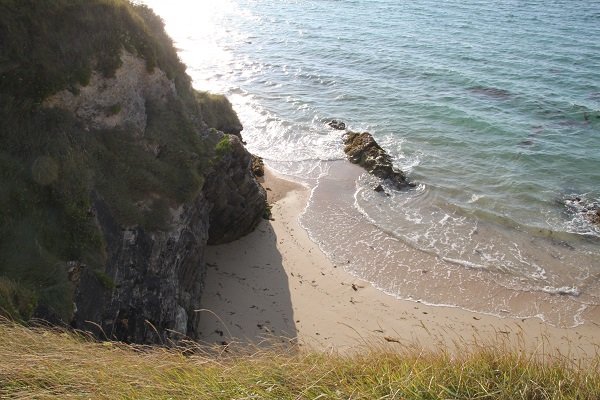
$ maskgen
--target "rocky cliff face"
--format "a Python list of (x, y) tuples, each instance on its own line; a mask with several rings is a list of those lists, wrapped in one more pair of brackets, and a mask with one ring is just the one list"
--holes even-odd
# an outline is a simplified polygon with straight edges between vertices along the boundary
[[(124, 226), (115, 219), (110, 207), (100, 195), (93, 193), (93, 211), (106, 243), (107, 261), (101, 275), (75, 262), (70, 264), (72, 280), (76, 287), (73, 327), (93, 331), (100, 337), (140, 343), (164, 343), (186, 337), (195, 338), (197, 334), (198, 313), (206, 268), (203, 257), (206, 243), (223, 243), (235, 240), (253, 230), (262, 217), (265, 208), (266, 194), (251, 172), (251, 158), (238, 137), (200, 128), (198, 135), (207, 135), (210, 143), (220, 138), (221, 148), (216, 151), (204, 176), (205, 181), (202, 189), (192, 201), (169, 209), (168, 229), (148, 230), (141, 226)], [(122, 127), (143, 142), (147, 116), (144, 105), (151, 101), (165, 103), (166, 98), (175, 94), (175, 88), (161, 71), (147, 72), (141, 60), (125, 53), (122, 66), (113, 78), (107, 79), (95, 76), (89, 86), (82, 88), (79, 95), (60, 93), (48, 99), (47, 105), (69, 110), (89, 128)], [(128, 104), (115, 115), (107, 115), (102, 112), (108, 104)]]
[[(202, 192), (195, 200), (172, 211), (169, 231), (149, 231), (140, 227), (124, 227), (117, 223), (103, 199), (96, 197), (94, 201), (94, 211), (106, 242), (107, 262), (101, 275), (76, 263), (70, 265), (72, 280), (76, 287), (73, 326), (79, 329), (94, 332), (98, 337), (138, 343), (168, 343), (169, 339), (177, 340), (185, 336), (194, 338), (196, 334), (197, 314), (193, 311), (199, 308), (205, 271), (203, 257), (208, 235), (209, 224), (208, 215), (211, 207)], [(99, 277), (106, 276), (110, 280), (108, 284)]]
[(209, 215), (209, 233), (208, 244), (214, 244), (227, 243), (247, 234), (255, 228), (263, 215), (266, 208), (266, 192), (262, 187), (253, 177), (252, 168), (252, 156), (247, 152), (238, 136), (232, 135), (224, 135), (222, 143), (227, 143), (221, 153), (214, 169), (219, 171), (208, 176), (204, 187), (204, 191), (207, 201), (212, 205)]
[(232, 241), (250, 232), (264, 215), (266, 196), (251, 172), (250, 157), (239, 139), (216, 130), (225, 127), (238, 135), (242, 128), (228, 101), (222, 96), (195, 93), (160, 20), (148, 8), (122, 0), (64, 0), (60, 2), (12, 2), (0, 4), (0, 196), (0, 313), (24, 320), (32, 316), (71, 324), (76, 328), (94, 332), (98, 337), (141, 343), (164, 343), (184, 337), (195, 338), (205, 270), (204, 251), (207, 244)]
[(63, 90), (47, 98), (43, 103), (43, 107), (57, 107), (73, 113), (86, 129), (113, 129), (119, 127), (127, 128), (129, 132), (141, 135), (145, 131), (147, 119), (146, 104), (152, 102), (162, 105), (166, 103), (168, 97), (177, 95), (174, 82), (168, 79), (164, 71), (157, 68), (151, 72), (147, 70), (145, 61), (127, 51), (123, 51), (121, 58), (122, 65), (115, 73), (114, 77), (107, 78), (97, 71), (92, 73), (90, 81), (87, 85), (78, 87), (77, 91)]

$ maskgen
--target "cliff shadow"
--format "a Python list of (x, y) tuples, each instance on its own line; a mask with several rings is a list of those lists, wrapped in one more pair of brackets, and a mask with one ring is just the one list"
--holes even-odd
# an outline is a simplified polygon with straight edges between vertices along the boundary
[(228, 344), (232, 342), (239, 342), (260, 345), (271, 345), (277, 343), (294, 343), (297, 336), (287, 274), (283, 267), (282, 256), (277, 246), (277, 237), (269, 221), (263, 220), (252, 233), (231, 243), (220, 245), (208, 246), (206, 252), (207, 273), (200, 314), (200, 341), (210, 344)]

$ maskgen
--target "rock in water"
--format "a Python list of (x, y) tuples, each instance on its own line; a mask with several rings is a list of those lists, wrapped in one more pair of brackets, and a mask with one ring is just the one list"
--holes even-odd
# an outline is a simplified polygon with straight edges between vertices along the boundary
[(345, 130), (346, 128), (346, 126), (344, 122), (336, 120), (333, 120), (329, 122), (328, 125), (334, 129), (339, 130)]
[(600, 225), (600, 209), (599, 207), (596, 211), (591, 214), (590, 219), (590, 220), (592, 223)]
[(366, 132), (361, 133), (349, 132), (343, 136), (345, 146), (344, 150), (351, 162), (360, 165), (373, 175), (387, 182), (396, 189), (400, 189), (406, 187), (415, 185), (408, 182), (403, 172), (394, 168), (392, 162), (391, 157), (379, 146), (370, 133)]
[(565, 200), (565, 205), (570, 208), (573, 212), (581, 214), (591, 223), (600, 226), (600, 207), (597, 202), (591, 202), (578, 196), (571, 198)]

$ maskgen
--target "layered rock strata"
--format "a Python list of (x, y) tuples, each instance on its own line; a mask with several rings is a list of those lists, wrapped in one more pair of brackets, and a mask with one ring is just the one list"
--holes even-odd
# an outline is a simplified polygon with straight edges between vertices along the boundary
[(211, 206), (209, 214), (209, 231), (208, 244), (220, 244), (232, 241), (251, 232), (262, 218), (266, 205), (266, 193), (262, 186), (256, 181), (252, 168), (252, 156), (244, 147), (239, 137), (234, 135), (226, 135), (225, 139), (229, 142), (226, 152), (220, 156), (214, 167), (215, 173), (207, 175), (203, 193)]

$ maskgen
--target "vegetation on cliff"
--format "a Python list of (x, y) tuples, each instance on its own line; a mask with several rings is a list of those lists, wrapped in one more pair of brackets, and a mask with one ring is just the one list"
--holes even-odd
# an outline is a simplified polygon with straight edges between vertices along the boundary
[(166, 72), (168, 77), (175, 80), (181, 92), (185, 93), (189, 85), (189, 79), (185, 74), (185, 66), (179, 62), (171, 41), (164, 31), (162, 20), (144, 5), (135, 5), (125, 0), (91, 0), (87, 1), (67, 0), (38, 1), (34, 0), (1, 0), (0, 5), (0, 41), (2, 51), (0, 55), (0, 94), (11, 98), (17, 105), (34, 107), (51, 94), (67, 88), (77, 90), (75, 84), (87, 85), (93, 71), (99, 71), (106, 77), (112, 77), (121, 64), (121, 50), (126, 50), (143, 58), (149, 71), (156, 67)]
[[(74, 260), (97, 269), (99, 275), (107, 257), (105, 243), (95, 220), (92, 200), (95, 195), (106, 202), (117, 221), (123, 226), (139, 225), (150, 231), (164, 229), (170, 209), (195, 197), (202, 188), (205, 173), (214, 155), (219, 136), (209, 134), (205, 124), (199, 119), (200, 107), (190, 82), (159, 17), (144, 5), (136, 5), (124, 0), (59, 0), (47, 1), (25, 0), (0, 0), (0, 313), (19, 320), (26, 320), (35, 314), (48, 318), (69, 321), (73, 311), (73, 288), (68, 278), (67, 262)], [(142, 141), (125, 126), (92, 130), (65, 109), (43, 106), (44, 99), (65, 89), (76, 95), (96, 73), (107, 79), (113, 77), (121, 65), (124, 51), (144, 60), (148, 74), (159, 68), (174, 84), (177, 96), (169, 96), (163, 104), (146, 101), (146, 122)], [(117, 100), (105, 110), (108, 116), (122, 112), (122, 104)], [(225, 121), (234, 118), (224, 114)]]
[(236, 113), (234, 112), (231, 104), (225, 96), (206, 92), (195, 91), (195, 96), (200, 108), (204, 121), (208, 126), (228, 134), (238, 135), (239, 136), (242, 129), (242, 125)]
[(542, 358), (527, 354), (505, 345), (471, 347), (454, 356), (444, 351), (423, 352), (416, 347), (406, 347), (399, 351), (391, 352), (375, 348), (364, 348), (360, 355), (346, 356), (324, 353), (299, 352), (292, 348), (250, 349), (242, 354), (231, 348), (206, 348), (190, 343), (184, 348), (170, 348), (129, 346), (118, 343), (97, 343), (85, 337), (47, 329), (30, 329), (6, 322), (0, 325), (0, 398), (37, 398), (184, 399), (473, 399), (600, 399), (600, 372), (598, 357), (588, 365), (578, 366), (564, 356)]

